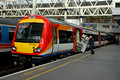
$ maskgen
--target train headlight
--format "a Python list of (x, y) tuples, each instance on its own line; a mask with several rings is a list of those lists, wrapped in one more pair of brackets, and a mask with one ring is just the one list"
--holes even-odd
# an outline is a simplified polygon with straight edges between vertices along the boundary
[(34, 48), (34, 53), (36, 53), (37, 51), (37, 53), (41, 52), (42, 49), (39, 47), (35, 49)]
[(18, 49), (14, 46), (12, 46), (12, 50), (15, 51)]

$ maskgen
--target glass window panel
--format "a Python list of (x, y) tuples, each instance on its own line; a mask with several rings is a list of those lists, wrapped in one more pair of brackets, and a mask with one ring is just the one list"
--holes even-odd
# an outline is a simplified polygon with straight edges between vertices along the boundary
[(39, 43), (42, 35), (43, 27), (44, 24), (42, 23), (21, 23), (23, 24), (19, 24), (16, 36), (16, 41), (19, 42), (27, 42), (30, 43), (28, 42), (33, 43)]
[(9, 27), (9, 41), (12, 41), (13, 39), (14, 34), (16, 27)]
[(120, 9), (120, 3), (116, 3), (115, 6), (117, 9), (119, 7)]
[(52, 28), (54, 29), (54, 44), (57, 44), (57, 35), (56, 28)]
[(73, 32), (69, 31), (65, 31), (59, 30), (60, 43), (73, 43)]

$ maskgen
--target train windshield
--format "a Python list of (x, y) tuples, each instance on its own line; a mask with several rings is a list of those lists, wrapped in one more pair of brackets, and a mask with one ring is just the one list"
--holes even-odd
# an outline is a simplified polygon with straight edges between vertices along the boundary
[(39, 43), (40, 41), (43, 29), (43, 25), (45, 24), (41, 23), (22, 23), (20, 24), (19, 24), (17, 32), (15, 41), (18, 42), (22, 42), (35, 43)]

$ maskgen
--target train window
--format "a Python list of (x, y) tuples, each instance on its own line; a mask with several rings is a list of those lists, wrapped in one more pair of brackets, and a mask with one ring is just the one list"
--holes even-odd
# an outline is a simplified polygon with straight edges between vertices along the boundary
[(84, 34), (88, 36), (88, 37), (91, 36), (94, 38), (94, 41), (100, 41), (98, 39), (98, 35), (92, 34)]
[(13, 40), (14, 32), (9, 32), (9, 41), (12, 41)]
[(56, 28), (53, 28), (54, 32), (54, 44), (57, 44), (57, 35)]
[(15, 32), (16, 27), (9, 27), (9, 32)]
[(113, 35), (106, 35), (106, 40), (111, 41), (115, 40), (115, 36)]
[(25, 42), (30, 43), (28, 42), (33, 43), (39, 43), (41, 39), (43, 28), (44, 24), (42, 23), (22, 23), (20, 24), (19, 24), (16, 36), (16, 40), (14, 41), (21, 42)]
[(119, 7), (120, 9), (120, 3), (116, 3), (115, 7), (118, 8)]
[(65, 31), (59, 30), (60, 43), (73, 43), (73, 32), (67, 31)]
[(9, 41), (12, 41), (13, 39), (14, 34), (16, 27), (9, 27)]
[(106, 39), (107, 38), (103, 35), (101, 35), (101, 41), (105, 41)]
[(92, 37), (93, 35), (94, 41), (98, 41), (98, 35), (93, 34)]
[(0, 26), (0, 41), (2, 41), (2, 30)]

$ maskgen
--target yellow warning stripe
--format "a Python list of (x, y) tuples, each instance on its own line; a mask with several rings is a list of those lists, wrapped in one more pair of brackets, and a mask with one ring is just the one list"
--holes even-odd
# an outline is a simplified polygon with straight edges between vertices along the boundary
[(45, 22), (41, 19), (25, 19), (23, 20), (22, 20), (18, 23), (43, 23)]

